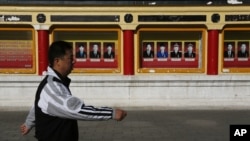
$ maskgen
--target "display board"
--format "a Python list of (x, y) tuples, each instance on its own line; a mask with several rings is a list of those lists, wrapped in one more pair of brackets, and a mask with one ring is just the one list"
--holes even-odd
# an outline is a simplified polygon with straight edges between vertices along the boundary
[(242, 72), (250, 72), (250, 63), (249, 52), (249, 48), (250, 38), (249, 40), (250, 33), (250, 29), (242, 28), (226, 28), (223, 32), (223, 36), (224, 38), (221, 46), (222, 66), (222, 72), (226, 72), (224, 73), (231, 72), (237, 72), (235, 73)]
[(98, 29), (68, 29), (58, 28), (53, 31), (54, 40), (64, 40), (71, 43), (74, 49), (74, 54), (76, 59), (75, 68), (73, 72), (84, 72), (93, 73), (91, 72), (100, 73), (120, 73), (121, 68), (120, 61), (120, 54), (121, 50), (120, 43), (120, 30), (112, 28)]
[(139, 72), (204, 72), (204, 57), (205, 59), (204, 50), (204, 39), (205, 34), (203, 29), (175, 29), (171, 28), (171, 29), (166, 28), (160, 29), (151, 29), (143, 28), (138, 31), (138, 64)]
[(0, 72), (3, 73), (35, 73), (35, 57), (34, 36), (34, 31), (31, 29), (24, 29), (20, 28), (16, 29), (10, 28), (12, 29), (4, 28), (0, 28)]

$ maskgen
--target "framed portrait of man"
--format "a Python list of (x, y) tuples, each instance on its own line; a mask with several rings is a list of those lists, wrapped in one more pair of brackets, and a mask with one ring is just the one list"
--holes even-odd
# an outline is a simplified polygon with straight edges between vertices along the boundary
[(167, 61), (168, 56), (169, 58), (168, 51), (168, 42), (157, 42), (157, 60), (160, 61)]
[(249, 42), (247, 41), (239, 41), (237, 45), (237, 53), (238, 61), (248, 61), (249, 57)]
[(76, 60), (77, 62), (86, 61), (88, 49), (87, 46), (87, 42), (75, 42), (75, 54)]
[(195, 58), (196, 60), (198, 53), (197, 55), (196, 48), (196, 42), (185, 42), (184, 45), (184, 55), (185, 61), (195, 61)]
[(89, 55), (90, 61), (100, 61), (101, 57), (101, 43), (99, 42), (90, 42), (89, 44), (90, 48), (89, 46), (90, 50)]
[(235, 43), (234, 41), (230, 41), (228, 42), (224, 42), (223, 54), (224, 60), (225, 61), (234, 61), (235, 57), (236, 57), (235, 48), (236, 50)]
[(170, 53), (171, 61), (181, 61), (182, 55), (182, 42), (173, 42), (169, 43), (171, 44), (171, 49)]
[(153, 61), (155, 55), (154, 54), (154, 50), (155, 46), (154, 48), (154, 42), (143, 42), (142, 45), (142, 56), (144, 61)]
[(113, 42), (104, 42), (103, 45), (103, 54), (104, 62), (110, 61), (114, 61), (115, 57), (116, 58), (115, 54), (117, 54), (115, 52), (116, 48), (115, 47), (115, 43)]

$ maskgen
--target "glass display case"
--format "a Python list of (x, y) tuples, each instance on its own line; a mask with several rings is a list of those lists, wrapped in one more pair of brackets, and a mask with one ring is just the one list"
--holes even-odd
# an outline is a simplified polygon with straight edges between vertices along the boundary
[(138, 37), (138, 44), (137, 48), (138, 62), (138, 72), (189, 72), (204, 73), (204, 64), (205, 56), (204, 52), (205, 48), (204, 39), (206, 39), (204, 29), (190, 29), (186, 28), (180, 29), (181, 28), (176, 29), (172, 28), (171, 29), (165, 28), (160, 29), (150, 28), (142, 28), (137, 31)]
[(249, 44), (250, 38), (249, 40), (250, 33), (250, 29), (248, 28), (225, 28), (225, 29), (223, 32), (223, 40), (221, 50), (221, 55), (223, 59), (222, 64), (222, 72), (226, 73), (230, 72), (235, 73), (246, 72), (250, 72), (250, 67), (249, 48)]
[(121, 73), (121, 57), (120, 34), (121, 34), (119, 29), (112, 28), (94, 29), (70, 29), (56, 28), (53, 32), (53, 40), (64, 40), (71, 43), (74, 49), (74, 53), (76, 60), (75, 66), (73, 72), (81, 72), (94, 73), (92, 72), (99, 73)]
[(35, 47), (34, 33), (33, 29), (25, 28), (0, 28), (0, 72), (3, 73), (35, 73), (35, 58), (36, 54)]

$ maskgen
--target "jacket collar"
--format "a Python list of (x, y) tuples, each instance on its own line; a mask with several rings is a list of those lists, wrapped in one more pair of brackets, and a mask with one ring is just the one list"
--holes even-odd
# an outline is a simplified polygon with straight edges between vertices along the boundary
[(71, 81), (71, 79), (67, 77), (64, 77), (58, 72), (52, 68), (48, 66), (47, 71), (47, 75), (49, 75), (53, 76), (62, 81), (62, 83), (68, 87), (69, 87), (69, 85)]

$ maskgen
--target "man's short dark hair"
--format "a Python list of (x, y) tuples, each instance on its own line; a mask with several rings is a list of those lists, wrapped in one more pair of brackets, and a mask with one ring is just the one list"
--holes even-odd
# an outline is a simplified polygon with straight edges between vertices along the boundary
[(146, 46), (150, 45), (151, 46), (152, 46), (151, 43), (147, 43)]
[(63, 57), (66, 53), (67, 50), (72, 50), (73, 48), (68, 42), (62, 41), (56, 41), (52, 43), (49, 48), (48, 55), (49, 64), (52, 68), (54, 64), (54, 59), (57, 58)]
[(165, 44), (164, 43), (160, 43), (159, 47), (160, 45), (160, 47), (163, 46), (165, 47)]
[(108, 47), (110, 46), (112, 49), (112, 45), (111, 44), (107, 44), (107, 48)]
[(81, 44), (77, 47), (80, 48), (81, 46), (84, 47), (84, 46), (85, 45)]

